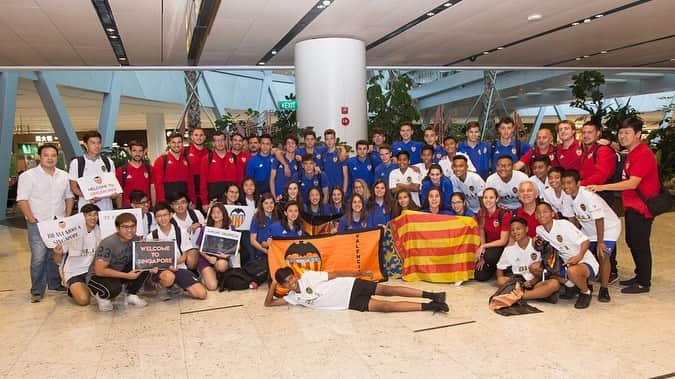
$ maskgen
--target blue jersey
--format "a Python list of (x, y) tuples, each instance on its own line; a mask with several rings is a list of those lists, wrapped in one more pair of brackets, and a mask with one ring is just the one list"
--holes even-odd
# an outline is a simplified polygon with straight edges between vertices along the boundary
[(371, 158), (373, 160), (374, 164), (376, 167), (382, 163), (382, 161), (379, 155), (379, 151), (377, 147), (373, 146), (373, 150), (368, 154)]
[[(470, 209), (466, 208), (463, 215), (457, 215), (460, 216), (471, 217), (475, 218), (477, 214)], [(456, 215), (458, 214), (453, 210), (449, 211), (452, 212), (449, 214)]]
[(318, 188), (321, 192), (323, 197), (323, 188), (328, 189), (329, 183), (327, 176), (324, 172), (318, 174), (314, 173), (309, 179), (304, 172), (304, 169), (298, 173), (300, 178), (299, 180), (300, 184), (300, 188), (303, 199), (307, 199), (308, 193), (311, 188)]
[(297, 227), (294, 229), (284, 229), (281, 221), (277, 221), (273, 223), (268, 227), (268, 237), (299, 237), (303, 235), (302, 227)]
[[(313, 149), (314, 160), (317, 166), (323, 170), (324, 158), (326, 152), (328, 148), (325, 146), (315, 146)], [(303, 147), (300, 147), (296, 149), (295, 155), (301, 157), (307, 154), (307, 149)]]
[(433, 163), (438, 163), (442, 158), (447, 156), (447, 153), (443, 147), (439, 145), (436, 145), (434, 149), (433, 158)]
[(402, 141), (397, 141), (393, 143), (392, 148), (392, 152), (393, 156), (397, 156), (401, 151), (407, 151), (409, 155), (410, 159), (410, 166), (421, 162), (421, 150), (424, 144), (421, 142), (411, 140), (406, 143)]
[(420, 191), (420, 203), (426, 205), (426, 201), (427, 195), (430, 189), (435, 187), (440, 188), (441, 196), (442, 201), (446, 209), (451, 209), (451, 197), (454, 192), (452, 182), (446, 177), (442, 175), (441, 181), (439, 186), (435, 186), (431, 181), (427, 179), (423, 180)]
[(365, 227), (361, 222), (352, 220), (348, 222), (345, 217), (342, 217), (339, 222), (338, 229), (338, 233), (350, 231), (355, 231), (362, 230), (373, 227), (368, 217), (367, 216), (365, 223)]
[(275, 191), (274, 195), (277, 196), (281, 195), (288, 184), (291, 181), (297, 180), (297, 174), (300, 164), (296, 160), (288, 161), (285, 156), (281, 158), (284, 159), (288, 165), (290, 169), (291, 173), (290, 177), (286, 177), (284, 173), (284, 167), (276, 158), (274, 161), (271, 169), (276, 171), (275, 178)]
[(375, 176), (375, 180), (384, 180), (385, 184), (386, 187), (389, 188), (389, 176), (391, 172), (398, 168), (398, 165), (390, 162), (390, 164), (386, 166), (382, 163), (377, 166), (376, 166), (374, 174)]
[(328, 179), (328, 184), (329, 190), (336, 186), (342, 188), (343, 186), (343, 170), (344, 162), (339, 161), (339, 151), (340, 150), (336, 149), (332, 152), (326, 151), (323, 155), (323, 161), (322, 172), (325, 173)]
[(372, 160), (366, 157), (364, 161), (360, 161), (357, 157), (349, 157), (345, 162), (345, 164), (348, 168), (349, 176), (349, 187), (351, 188), (353, 184), (356, 179), (361, 179), (365, 180), (369, 187), (373, 185), (374, 179), (374, 172), (375, 168), (373, 164)]
[(253, 178), (256, 184), (256, 189), (259, 194), (262, 194), (270, 192), (270, 187), (269, 182), (271, 169), (275, 159), (271, 154), (264, 156), (259, 153), (249, 159), (246, 166), (245, 176)]
[(457, 151), (467, 154), (477, 171), (478, 174), (485, 180), (489, 174), (490, 170), (490, 160), (491, 148), (489, 144), (479, 141), (475, 147), (468, 146), (468, 142), (464, 141), (459, 143)]
[(343, 207), (337, 208), (330, 204), (327, 204), (327, 215), (331, 216), (335, 216), (344, 214), (344, 209)]
[(497, 161), (499, 157), (508, 155), (512, 158), (514, 163), (519, 161), (520, 158), (527, 152), (531, 150), (531, 146), (526, 142), (518, 140), (514, 137), (507, 146), (503, 146), (499, 140), (494, 141), (491, 146), (491, 167), (494, 173), (496, 171), (496, 167)]
[(386, 211), (384, 204), (379, 204), (376, 202), (374, 202), (371, 212), (369, 216), (369, 223), (376, 226), (379, 225), (387, 225), (391, 218), (391, 213)]
[(310, 216), (314, 217), (319, 216), (326, 216), (330, 215), (330, 212), (327, 205), (320, 203), (318, 211), (314, 211), (306, 204), (303, 205), (303, 212)]
[[(455, 214), (451, 211), (446, 209), (442, 209), (436, 214), (443, 215), (451, 215)], [(430, 213), (431, 213), (430, 209), (428, 208), (424, 208), (420, 210), (421, 212)]]

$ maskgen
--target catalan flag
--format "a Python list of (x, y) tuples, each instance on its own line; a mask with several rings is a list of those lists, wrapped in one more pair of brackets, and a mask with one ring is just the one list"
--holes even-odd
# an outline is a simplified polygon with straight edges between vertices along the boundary
[(394, 244), (403, 262), (403, 269), (402, 278), (407, 281), (452, 282), (462, 281), (473, 279), (475, 264), (475, 252), (480, 243), (479, 229), (476, 222), (473, 218), (460, 216), (436, 215), (427, 213), (411, 211), (404, 211), (402, 215), (391, 221), (390, 225), (394, 238)]

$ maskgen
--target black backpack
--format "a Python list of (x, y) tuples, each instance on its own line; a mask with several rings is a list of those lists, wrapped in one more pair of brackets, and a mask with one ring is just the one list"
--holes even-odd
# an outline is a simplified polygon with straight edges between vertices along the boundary
[(252, 277), (241, 268), (232, 268), (220, 274), (219, 287), (219, 292), (222, 292), (226, 290), (244, 290), (249, 289), (250, 283), (255, 281)]
[[(121, 177), (122, 181), (120, 184), (123, 189), (124, 189), (126, 182), (126, 181), (128, 174), (128, 162), (122, 166), (122, 172), (121, 170), (122, 175)], [(150, 177), (151, 171), (150, 165), (147, 163), (143, 162), (146, 174), (148, 174), (148, 177)], [(78, 164), (78, 169), (79, 167), (79, 162)]]
[(257, 259), (251, 260), (243, 266), (243, 271), (247, 274), (259, 285), (260, 285), (268, 281), (269, 277), (268, 262), (266, 257), (262, 257)]
[[(78, 165), (78, 178), (84, 177), (83, 176), (86, 163), (85, 158), (84, 156), (79, 156), (74, 159), (77, 159)], [(102, 154), (101, 153), (101, 158), (103, 162), (105, 169), (106, 172), (110, 172), (112, 168), (112, 164), (110, 158)]]

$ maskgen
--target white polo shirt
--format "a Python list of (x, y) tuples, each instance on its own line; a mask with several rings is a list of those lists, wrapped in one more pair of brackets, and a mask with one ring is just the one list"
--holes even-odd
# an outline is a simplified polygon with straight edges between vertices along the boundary
[[(442, 157), (444, 158), (439, 159), (438, 163), (441, 167), (444, 175), (450, 178), (454, 174), (452, 168), (452, 160), (447, 156)], [(462, 152), (456, 152), (455, 155), (461, 155), (466, 157), (467, 161), (467, 171), (470, 172), (476, 173), (477, 171), (469, 156)]]
[(35, 167), (24, 172), (18, 177), (17, 196), (17, 201), (26, 200), (33, 215), (38, 221), (46, 221), (64, 217), (66, 213), (66, 207), (65, 200), (73, 197), (70, 187), (68, 175), (65, 171), (56, 168), (52, 175), (45, 172), (41, 165)]
[(500, 270), (505, 270), (510, 267), (514, 275), (521, 275), (526, 280), (530, 280), (534, 278), (534, 276), (529, 270), (530, 265), (535, 262), (541, 261), (541, 254), (532, 247), (532, 239), (529, 237), (527, 245), (523, 250), (517, 242), (505, 248), (497, 264), (496, 268)]
[[(85, 153), (84, 157), (85, 161), (85, 165), (83, 173), (83, 177), (94, 177), (107, 172), (103, 159), (103, 156), (99, 155), (95, 160), (91, 160)], [(70, 162), (69, 169), (69, 179), (75, 181), (78, 179), (78, 159), (74, 159)], [(113, 210), (113, 205), (111, 197), (105, 197), (95, 204), (102, 210)], [(78, 204), (78, 208), (82, 208), (83, 205), (90, 203), (83, 197), (79, 197)], [(106, 157), (105, 159), (108, 159), (110, 166), (110, 172), (115, 174), (115, 166), (111, 159)]]
[(461, 181), (454, 173), (450, 178), (453, 185), (453, 190), (464, 193), (468, 204), (468, 208), (477, 214), (480, 209), (480, 199), (483, 195), (483, 191), (486, 185), (484, 180), (477, 174), (473, 172), (467, 172), (465, 180)]
[(422, 181), (428, 174), (428, 170), (423, 162), (422, 162), (414, 165), (411, 165), (419, 168), (419, 174), (418, 174)]
[[(398, 183), (405, 184), (421, 184), (421, 179), (418, 173), (417, 173), (412, 169), (409, 166), (403, 174), (400, 169), (396, 169), (391, 172), (389, 178), (389, 189), (396, 187)], [(411, 192), (411, 198), (419, 207), (420, 201), (419, 196), (419, 192)]]
[(504, 182), (500, 176), (496, 173), (491, 174), (486, 181), (486, 188), (495, 188), (499, 194), (500, 199), (499, 204), (507, 207), (513, 210), (519, 208), (521, 204), (518, 198), (519, 190), (519, 185), (524, 181), (529, 180), (528, 176), (522, 172), (514, 170), (512, 176), (508, 182)]
[(561, 195), (559, 198), (556, 194), (554, 189), (549, 186), (544, 191), (544, 201), (550, 204), (555, 212), (561, 213), (565, 217), (574, 217), (574, 212), (572, 208), (572, 198), (561, 190)]
[[(179, 227), (183, 230), (188, 234), (193, 245), (197, 246), (200, 233), (200, 228), (197, 228), (194, 232), (190, 233), (188, 231), (189, 227), (194, 223), (190, 216), (188, 211), (185, 219), (180, 219), (175, 212), (173, 215), (173, 219), (178, 223)], [(205, 220), (201, 212), (195, 210), (194, 212), (197, 218), (197, 222), (203, 226), (205, 224)]]
[(315, 309), (338, 310), (348, 310), (352, 290), (354, 285), (355, 278), (351, 277), (341, 277), (328, 280), (328, 272), (312, 271), (305, 271), (298, 281), (300, 292), (291, 291), (283, 298), (288, 304), (295, 305), (300, 305), (309, 308)]
[(621, 231), (621, 224), (619, 219), (615, 213), (611, 208), (600, 196), (593, 192), (587, 190), (583, 187), (580, 187), (577, 195), (573, 200), (573, 209), (576, 217), (582, 227), (582, 231), (589, 237), (590, 241), (597, 242), (597, 230), (595, 222), (598, 219), (604, 218), (604, 241), (617, 241)]
[(548, 189), (548, 176), (544, 182), (543, 182), (535, 175), (531, 175), (533, 176), (530, 176), (529, 180), (536, 184), (538, 191), (539, 196), (537, 196), (541, 199), (544, 199), (544, 192), (547, 187)]
[[(589, 238), (573, 224), (567, 220), (558, 220), (554, 219), (551, 231), (547, 232), (544, 226), (540, 225), (536, 228), (537, 234), (542, 238), (550, 243), (554, 248), (558, 250), (560, 256), (564, 262), (579, 253), (581, 245), (584, 241), (589, 241)], [(588, 249), (580, 262), (589, 264), (597, 275), (599, 265), (596, 259)]]

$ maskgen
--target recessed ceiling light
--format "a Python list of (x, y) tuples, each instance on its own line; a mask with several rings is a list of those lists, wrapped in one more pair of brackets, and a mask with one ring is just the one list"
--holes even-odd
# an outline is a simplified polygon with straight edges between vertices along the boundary
[(435, 13), (433, 12), (428, 12), (426, 15), (430, 17), (435, 15)]
[(322, 3), (323, 5), (327, 7), (328, 6), (332, 3), (331, 2), (330, 0), (324, 0)]
[(122, 61), (126, 61), (128, 59), (124, 57), (119, 57), (118, 59)]
[(605, 54), (608, 52), (606, 50), (602, 50), (601, 52), (600, 50), (600, 54)]
[(594, 17), (598, 18), (602, 17), (605, 15), (601, 14), (599, 14)]
[(449, 7), (452, 6), (452, 3), (450, 2), (448, 2), (442, 5), (445, 7)]
[(498, 50), (503, 50), (504, 48), (505, 47), (501, 46), (496, 49)]
[(481, 54), (485, 55), (489, 54), (489, 51), (485, 51)]
[(590, 18), (587, 18), (583, 20), (584, 23), (588, 23), (592, 21), (591, 20)]
[(258, 65), (265, 65), (265, 62), (258, 62)]
[(277, 53), (277, 51), (276, 50), (272, 50), (271, 53), (272, 55), (276, 55)]
[(543, 94), (540, 92), (526, 92), (525, 95), (530, 96), (534, 96)]
[(109, 38), (113, 39), (117, 39), (120, 37), (117, 35), (110, 35)]
[(323, 5), (319, 5), (318, 4), (317, 9), (322, 9), (325, 7)]
[(532, 14), (527, 17), (528, 22), (529, 21), (532, 22), (541, 20), (544, 17), (540, 14)]
[(671, 58), (670, 61), (675, 61), (675, 58)]
[(115, 32), (116, 29), (114, 28), (106, 28), (106, 31), (111, 32)]
[(576, 26), (580, 24), (579, 22), (575, 22), (570, 25), (572, 26)]
[(583, 58), (588, 58), (591, 56), (587, 55), (584, 55)]
[(582, 59), (581, 57), (576, 57), (575, 60), (578, 61)]

